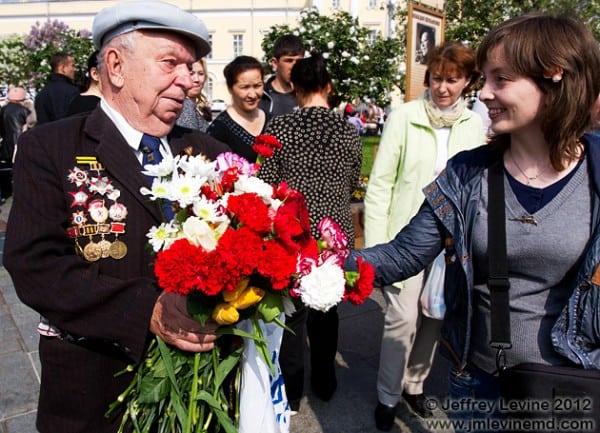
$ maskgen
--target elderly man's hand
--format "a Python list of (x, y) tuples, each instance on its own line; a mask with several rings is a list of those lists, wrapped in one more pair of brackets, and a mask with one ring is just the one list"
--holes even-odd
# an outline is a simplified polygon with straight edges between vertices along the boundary
[(158, 298), (154, 308), (150, 323), (150, 331), (158, 336), (167, 343), (189, 352), (201, 352), (211, 350), (217, 337), (215, 334), (218, 325), (214, 323), (209, 323), (204, 326), (202, 326), (190, 317), (187, 312), (186, 297), (174, 293), (164, 292)]

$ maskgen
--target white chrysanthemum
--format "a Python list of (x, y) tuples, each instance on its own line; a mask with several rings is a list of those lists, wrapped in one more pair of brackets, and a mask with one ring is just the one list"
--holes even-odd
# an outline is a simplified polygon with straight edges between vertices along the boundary
[(168, 199), (173, 202), (178, 202), (182, 208), (194, 203), (199, 198), (201, 187), (208, 180), (204, 177), (190, 176), (186, 174), (182, 176), (173, 176), (169, 184), (169, 192)]
[(250, 177), (243, 175), (238, 178), (234, 185), (235, 193), (256, 193), (260, 197), (267, 203), (269, 202), (273, 194), (273, 186), (256, 177)]
[(177, 159), (169, 155), (163, 157), (162, 161), (158, 164), (146, 164), (142, 173), (148, 176), (157, 177), (163, 177), (170, 176), (174, 171), (176, 167)]
[(144, 187), (139, 188), (142, 195), (150, 195), (150, 199), (154, 201), (160, 199), (167, 199), (169, 196), (170, 182), (166, 180), (159, 178), (154, 178), (151, 189)]
[(327, 48), (330, 49), (330, 50), (334, 48), (335, 44), (333, 41), (331, 41), (327, 43)]
[(197, 217), (191, 216), (182, 225), (184, 236), (191, 244), (203, 247), (206, 251), (211, 251), (216, 248), (218, 239), (218, 233), (205, 221)]
[(202, 196), (197, 200), (193, 202), (192, 209), (194, 214), (201, 219), (211, 222), (219, 222), (228, 221), (228, 217), (220, 211), (220, 204), (209, 200), (206, 197)]
[(181, 158), (178, 165), (188, 176), (209, 177), (214, 176), (215, 172), (215, 166), (216, 162), (212, 162), (205, 159), (204, 155), (199, 155), (195, 156), (191, 156), (186, 158)]
[(298, 292), (300, 293), (303, 304), (318, 311), (326, 312), (331, 308), (341, 302), (344, 294), (345, 284), (344, 271), (332, 260), (328, 260), (319, 266), (314, 266), (309, 274), (300, 279), (300, 285)]
[(178, 228), (170, 222), (168, 223), (162, 223), (157, 227), (153, 226), (146, 235), (154, 251), (156, 252), (160, 251), (162, 247), (168, 248), (167, 241), (175, 239), (178, 231)]

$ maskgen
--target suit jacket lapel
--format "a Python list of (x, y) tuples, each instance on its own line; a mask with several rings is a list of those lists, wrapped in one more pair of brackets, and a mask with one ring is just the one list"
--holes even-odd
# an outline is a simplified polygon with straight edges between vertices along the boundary
[(162, 212), (158, 203), (151, 201), (148, 197), (141, 194), (139, 190), (143, 186), (150, 187), (151, 185), (147, 177), (141, 173), (142, 169), (137, 157), (118, 130), (101, 109), (97, 108), (89, 117), (85, 127), (85, 131), (91, 139), (97, 141), (96, 151), (100, 162), (104, 165), (106, 171), (112, 179), (117, 181), (132, 194), (135, 198), (154, 218), (158, 223), (163, 220)]

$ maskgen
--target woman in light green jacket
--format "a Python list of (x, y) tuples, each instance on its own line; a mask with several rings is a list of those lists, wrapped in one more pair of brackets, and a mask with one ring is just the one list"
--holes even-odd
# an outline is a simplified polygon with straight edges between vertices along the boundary
[[(432, 181), (444, 168), (447, 160), (457, 152), (481, 145), (486, 141), (483, 121), (479, 115), (469, 110), (464, 97), (478, 78), (473, 51), (459, 43), (449, 43), (435, 48), (429, 53), (425, 78), (426, 90), (419, 99), (406, 103), (392, 111), (385, 123), (378, 151), (370, 177), (365, 200), (365, 243), (367, 247), (390, 241), (409, 221), (423, 201), (424, 196), (421, 189)], [(425, 404), (426, 398), (423, 393), (423, 382), (429, 373), (442, 321), (423, 316), (419, 300), (425, 280), (422, 273), (404, 282), (382, 288), (387, 305), (377, 384), (378, 402), (375, 412), (376, 427), (381, 430), (389, 430), (393, 426), (397, 404), (402, 396), (412, 410), (421, 417), (431, 417), (432, 413)]]

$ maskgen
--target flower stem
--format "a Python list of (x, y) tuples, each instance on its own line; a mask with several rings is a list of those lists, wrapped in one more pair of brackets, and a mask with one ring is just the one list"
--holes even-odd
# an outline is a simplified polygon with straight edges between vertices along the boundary
[(192, 429), (192, 425), (195, 420), (195, 415), (197, 402), (198, 384), (198, 374), (200, 359), (200, 353), (194, 353), (194, 359), (193, 378), (191, 386), (188, 409), (188, 414), (184, 431), (186, 433), (191, 433)]

